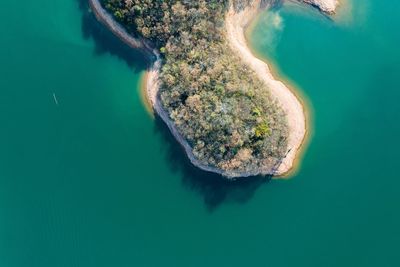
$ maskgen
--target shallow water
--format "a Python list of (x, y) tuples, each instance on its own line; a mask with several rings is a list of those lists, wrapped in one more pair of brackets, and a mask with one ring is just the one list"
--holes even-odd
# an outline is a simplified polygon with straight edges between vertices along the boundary
[(354, 0), (352, 12), (342, 12), (334, 22), (311, 10), (290, 5), (263, 14), (250, 37), (255, 50), (262, 56), (275, 63), (275, 71), (303, 91), (313, 107), (313, 135), (298, 174), (291, 180), (270, 182), (260, 178), (230, 184), (190, 167), (163, 124), (148, 115), (140, 97), (140, 82), (146, 66), (143, 58), (123, 45), (92, 19), (84, 0), (43, 0), (40, 5), (29, 1), (22, 6), (16, 1), (5, 2), (0, 10), (0, 59), (0, 124), (0, 266), (15, 267), (30, 266), (357, 266), (396, 266), (400, 264), (397, 254), (400, 237), (400, 183), (397, 172), (399, 142), (395, 140), (400, 134), (398, 97), (400, 86), (397, 76), (400, 70), (399, 2), (386, 0)]

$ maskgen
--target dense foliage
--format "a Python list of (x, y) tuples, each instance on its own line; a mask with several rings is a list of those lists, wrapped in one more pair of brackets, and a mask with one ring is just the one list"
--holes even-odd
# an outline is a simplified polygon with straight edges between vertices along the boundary
[[(229, 0), (200, 0), (196, 1), (186, 0), (103, 0), (104, 6), (133, 34), (142, 36), (151, 40), (163, 55), (163, 65), (160, 76), (160, 100), (181, 134), (186, 138), (193, 149), (194, 156), (206, 165), (217, 167), (227, 172), (245, 172), (261, 166), (268, 166), (272, 169), (287, 152), (287, 126), (285, 114), (271, 97), (268, 91), (253, 71), (243, 64), (230, 48), (225, 38), (224, 25), (224, 16), (229, 6)], [(244, 4), (248, 1), (237, 1), (235, 4)]]

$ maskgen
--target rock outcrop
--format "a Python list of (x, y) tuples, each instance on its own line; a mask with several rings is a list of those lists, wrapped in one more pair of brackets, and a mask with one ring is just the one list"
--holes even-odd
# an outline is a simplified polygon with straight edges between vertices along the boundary
[(298, 1), (303, 2), (311, 5), (324, 12), (328, 14), (334, 14), (339, 3), (339, 1), (337, 0), (300, 0)]

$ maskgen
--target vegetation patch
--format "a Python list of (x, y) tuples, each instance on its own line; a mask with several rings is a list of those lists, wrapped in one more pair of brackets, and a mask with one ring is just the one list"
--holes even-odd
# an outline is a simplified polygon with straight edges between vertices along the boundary
[[(270, 94), (268, 89), (253, 71), (249, 69), (231, 49), (225, 37), (224, 18), (231, 2), (227, 0), (213, 0), (185, 1), (169, 0), (165, 1), (155, 0), (102, 0), (102, 4), (134, 36), (141, 36), (151, 40), (161, 53), (163, 62), (160, 77), (159, 99), (180, 133), (188, 142), (192, 148), (193, 155), (204, 165), (220, 168), (226, 173), (248, 172), (263, 167), (264, 171), (268, 167), (272, 170), (287, 152), (288, 129), (285, 114)], [(251, 0), (234, 0), (235, 8), (244, 8)]]

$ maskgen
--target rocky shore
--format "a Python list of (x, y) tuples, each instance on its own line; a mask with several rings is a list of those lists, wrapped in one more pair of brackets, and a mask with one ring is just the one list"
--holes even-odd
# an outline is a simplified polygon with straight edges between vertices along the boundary
[[(101, 23), (128, 45), (134, 49), (138, 49), (146, 55), (152, 63), (150, 67), (147, 71), (146, 80), (145, 84), (147, 96), (155, 112), (166, 124), (175, 138), (182, 146), (193, 165), (205, 171), (217, 173), (228, 177), (228, 175), (219, 169), (201, 164), (194, 156), (192, 152), (192, 149), (186, 140), (177, 130), (169, 116), (162, 106), (158, 96), (158, 77), (161, 66), (161, 61), (159, 52), (155, 49), (143, 38), (134, 38), (119, 24), (112, 17), (101, 5), (99, 0), (89, 0), (89, 4), (97, 19)], [(255, 173), (238, 173), (234, 176), (230, 176), (228, 178), (239, 177), (245, 177), (257, 175), (259, 173), (253, 172)]]

